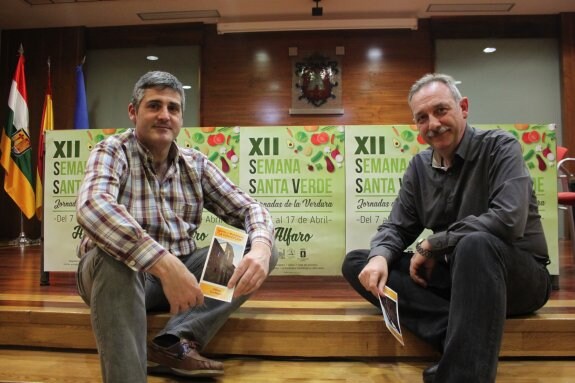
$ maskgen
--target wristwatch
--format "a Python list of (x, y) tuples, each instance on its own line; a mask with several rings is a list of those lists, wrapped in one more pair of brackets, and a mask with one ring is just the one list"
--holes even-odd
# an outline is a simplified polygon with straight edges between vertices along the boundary
[(421, 243), (426, 239), (424, 238), (420, 238), (416, 243), (416, 251), (420, 254), (426, 258), (432, 258), (432, 252), (429, 250), (423, 249), (421, 245)]

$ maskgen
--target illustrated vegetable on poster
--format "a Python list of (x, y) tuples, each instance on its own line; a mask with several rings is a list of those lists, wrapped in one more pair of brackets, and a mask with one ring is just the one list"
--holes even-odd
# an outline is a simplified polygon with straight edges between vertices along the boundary
[[(178, 137), (177, 141), (180, 146), (196, 149), (206, 155), (210, 161), (220, 168), (223, 172), (233, 183), (237, 185), (239, 181), (239, 161), (240, 127), (205, 127), (183, 128)], [(216, 225), (221, 225), (228, 226), (226, 223), (209, 211), (204, 210), (202, 214), (202, 222), (199, 228), (195, 233), (195, 239), (198, 247), (205, 247), (210, 245), (212, 235)]]
[(268, 207), (273, 217), (275, 226), (275, 242), (279, 252), (279, 262), (274, 271), (274, 275), (340, 275), (341, 263), (345, 254), (345, 220), (344, 215), (345, 171), (344, 128), (340, 126), (278, 126), (274, 127), (242, 127), (240, 155), (240, 187)]

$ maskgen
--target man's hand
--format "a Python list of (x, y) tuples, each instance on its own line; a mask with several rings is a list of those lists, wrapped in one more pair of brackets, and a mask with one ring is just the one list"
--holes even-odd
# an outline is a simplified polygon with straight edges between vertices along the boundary
[(234, 297), (250, 294), (259, 288), (266, 278), (269, 272), (269, 265), (271, 254), (271, 248), (264, 243), (256, 241), (251, 244), (251, 249), (243, 258), (235, 270), (227, 285), (228, 288), (235, 288), (234, 293)]
[[(427, 258), (423, 256), (416, 251), (412, 257), (410, 261), (410, 266), (409, 270), (410, 276), (414, 282), (418, 284), (423, 287), (427, 287), (427, 281), (430, 279), (432, 271), (435, 266), (436, 260), (433, 258)], [(427, 241), (425, 241), (421, 244), (424, 249)]]
[(190, 308), (204, 303), (204, 297), (196, 278), (178, 258), (171, 254), (166, 254), (148, 271), (153, 275), (160, 279), (164, 293), (170, 304), (170, 314), (176, 314), (187, 310)]
[(368, 263), (360, 273), (358, 278), (360, 282), (366, 290), (370, 291), (376, 297), (384, 295), (384, 290), (388, 276), (388, 269), (387, 260), (382, 256), (375, 256), (370, 259)]

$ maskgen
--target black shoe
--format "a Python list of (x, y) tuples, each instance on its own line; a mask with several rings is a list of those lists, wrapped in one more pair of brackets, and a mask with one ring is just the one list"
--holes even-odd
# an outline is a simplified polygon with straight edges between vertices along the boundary
[(423, 382), (426, 383), (433, 383), (434, 381), (438, 366), (438, 363), (427, 368), (423, 371)]

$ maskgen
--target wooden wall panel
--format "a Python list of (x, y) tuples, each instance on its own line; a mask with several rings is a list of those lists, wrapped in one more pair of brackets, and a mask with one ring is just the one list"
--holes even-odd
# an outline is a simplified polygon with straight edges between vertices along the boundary
[(563, 129), (562, 131), (563, 145), (570, 149), (568, 153), (569, 157), (575, 157), (575, 13), (563, 14), (561, 18), (561, 67), (562, 89), (562, 123)]
[[(17, 59), (18, 46), (23, 43), (27, 60), (26, 70), (30, 115), (30, 131), (34, 149), (37, 145), (46, 78), (46, 60), (51, 57), (56, 129), (72, 129), (75, 100), (75, 67), (85, 54), (86, 49), (117, 48), (151, 45), (171, 45), (200, 44), (202, 53), (200, 114), (202, 125), (264, 125), (353, 124), (377, 124), (410, 123), (411, 117), (406, 101), (407, 90), (413, 81), (434, 68), (433, 39), (438, 38), (483, 38), (490, 37), (513, 38), (548, 37), (561, 39), (563, 132), (564, 143), (575, 149), (575, 107), (575, 13), (560, 15), (540, 15), (516, 17), (462, 17), (420, 20), (418, 31), (405, 30), (298, 32), (288, 32), (218, 35), (213, 24), (202, 27), (194, 23), (87, 29), (83, 27), (2, 31), (0, 51), (0, 106), (0, 125), (5, 124), (9, 89)], [(344, 46), (345, 54), (342, 58), (342, 82), (344, 115), (289, 115), (292, 70), (288, 47), (297, 47), (301, 51), (334, 51), (336, 46)], [(3, 189), (3, 172), (0, 171), (0, 240), (13, 239), (20, 233), (20, 213)], [(34, 219), (25, 223), (25, 231), (31, 238), (40, 236), (40, 223)], [(369, 60), (367, 55), (375, 47), (383, 52), (380, 60)], [(267, 62), (258, 60), (263, 54), (267, 55)]]
[[(417, 31), (404, 30), (296, 32), (252, 33), (217, 35), (214, 27), (207, 30), (203, 51), (201, 89), (201, 124), (205, 126), (255, 126), (278, 125), (342, 124), (372, 124), (411, 123), (411, 117), (406, 101), (408, 89), (417, 78), (433, 69), (432, 49), (427, 22), (423, 21)], [(291, 58), (288, 54), (289, 47), (297, 47), (299, 52), (335, 53), (336, 46), (345, 47), (345, 55), (341, 56), (343, 115), (290, 115), (292, 78)], [(382, 54), (379, 59), (368, 59), (368, 53), (378, 48)]]

